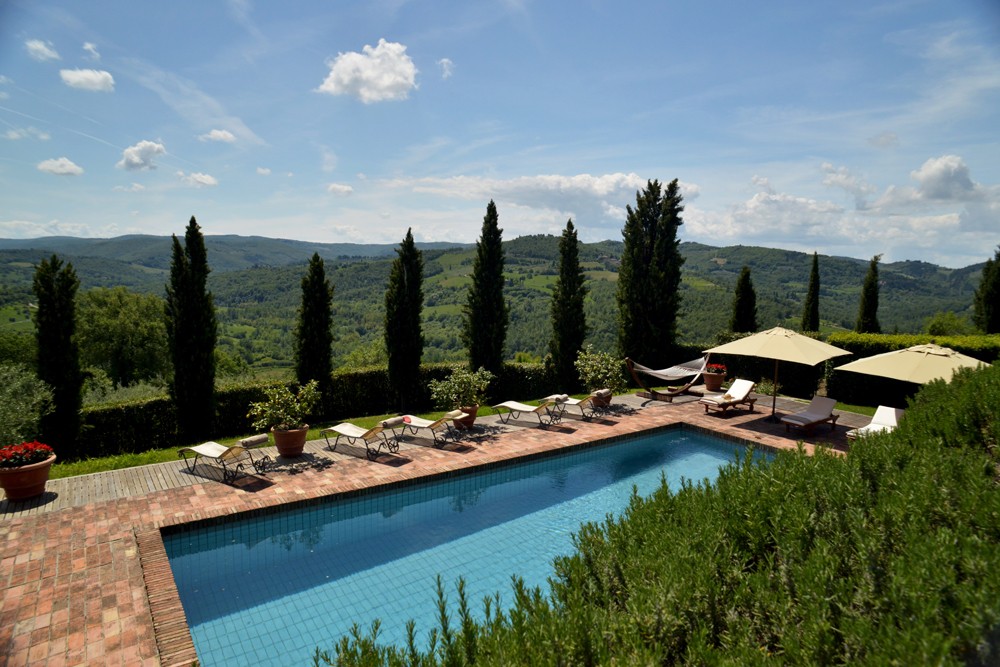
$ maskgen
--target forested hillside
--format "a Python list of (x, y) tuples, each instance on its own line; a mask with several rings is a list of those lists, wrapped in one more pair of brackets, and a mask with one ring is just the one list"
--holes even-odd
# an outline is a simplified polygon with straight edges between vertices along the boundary
[[(291, 364), (295, 317), (301, 295), (300, 284), (310, 254), (317, 251), (326, 261), (328, 275), (335, 288), (335, 363), (354, 363), (378, 357), (382, 334), (383, 298), (395, 245), (323, 244), (255, 237), (206, 236), (211, 273), (209, 283), (218, 311), (221, 347), (255, 367), (284, 367)], [(683, 242), (683, 302), (679, 330), (682, 342), (711, 342), (728, 324), (736, 279), (743, 265), (749, 266), (756, 293), (760, 328), (782, 325), (798, 328), (811, 265), (811, 254), (746, 246), (720, 248)], [(163, 296), (170, 260), (170, 237), (129, 236), (103, 240), (48, 238), (25, 241), (0, 240), (0, 327), (10, 331), (31, 332), (28, 310), (34, 264), (54, 253), (73, 264), (81, 281), (81, 292), (94, 287), (124, 286), (133, 291)], [(952, 270), (921, 262), (882, 263), (879, 318), (884, 331), (919, 332), (933, 314), (946, 311), (964, 315), (971, 312), (972, 296), (983, 265)], [(550, 334), (550, 296), (557, 272), (558, 237), (538, 235), (505, 241), (507, 282), (506, 293), (511, 309), (507, 356), (544, 356)], [(425, 362), (464, 359), (459, 332), (474, 252), (474, 247), (419, 244), (425, 258)], [(599, 349), (614, 350), (616, 335), (615, 283), (622, 246), (620, 240), (581, 245), (580, 259), (588, 279), (587, 319), (591, 330), (589, 338)], [(851, 329), (857, 315), (859, 293), (868, 261), (820, 255), (821, 292), (820, 314), (824, 330)]]

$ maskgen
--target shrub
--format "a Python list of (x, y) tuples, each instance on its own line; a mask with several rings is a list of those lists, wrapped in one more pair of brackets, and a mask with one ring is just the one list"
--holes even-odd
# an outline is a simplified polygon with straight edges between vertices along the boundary
[(459, 367), (454, 369), (451, 375), (444, 379), (431, 381), (429, 387), (433, 401), (438, 408), (447, 410), (483, 404), (486, 399), (486, 392), (490, 383), (496, 377), (493, 373), (482, 367), (473, 372), (464, 367)]
[(52, 405), (52, 390), (26, 367), (19, 364), (0, 364), (0, 444), (17, 442), (38, 436), (41, 416), (51, 411)]
[(595, 352), (592, 345), (588, 344), (579, 354), (575, 364), (582, 382), (589, 392), (602, 389), (610, 389), (613, 394), (619, 394), (626, 390), (627, 385), (625, 380), (624, 361), (606, 352)]

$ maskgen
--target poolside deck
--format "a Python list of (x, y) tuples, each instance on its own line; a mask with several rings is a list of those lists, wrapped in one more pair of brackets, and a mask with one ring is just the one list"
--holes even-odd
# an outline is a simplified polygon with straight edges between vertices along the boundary
[[(670, 404), (629, 396), (615, 397), (615, 413), (589, 423), (569, 417), (557, 425), (539, 428), (535, 419), (504, 425), (494, 416), (479, 419), (475, 431), (460, 442), (436, 449), (429, 440), (408, 436), (396, 454), (384, 454), (368, 462), (362, 446), (343, 446), (331, 453), (322, 440), (308, 442), (305, 454), (295, 460), (278, 459), (265, 475), (246, 475), (232, 485), (223, 484), (218, 469), (201, 462), (192, 474), (181, 461), (51, 481), (44, 496), (27, 502), (0, 501), (0, 643), (7, 665), (166, 665), (193, 664), (197, 659), (160, 535), (160, 528), (269, 508), (443, 474), (682, 423), (707, 429), (728, 437), (777, 449), (794, 449), (801, 440), (810, 453), (816, 445), (847, 451), (846, 430), (868, 423), (869, 417), (843, 412), (835, 429), (823, 424), (809, 434), (767, 421), (771, 400), (762, 396), (754, 413), (742, 408), (706, 415), (694, 397), (680, 397)], [(778, 398), (778, 413), (800, 410), (805, 404)]]

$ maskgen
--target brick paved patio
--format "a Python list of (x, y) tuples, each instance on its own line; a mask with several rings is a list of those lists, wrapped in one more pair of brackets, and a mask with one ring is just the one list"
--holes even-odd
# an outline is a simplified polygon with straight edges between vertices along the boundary
[[(398, 454), (383, 454), (375, 461), (366, 460), (363, 447), (339, 447), (336, 453), (325, 450), (323, 440), (308, 443), (305, 455), (297, 460), (280, 460), (263, 476), (244, 476), (231, 486), (219, 482), (217, 470), (200, 464), (194, 474), (184, 471), (181, 462), (52, 481), (39, 500), (16, 503), (0, 500), (0, 642), (8, 665), (189, 665), (198, 661), (159, 533), (162, 527), (256, 511), (445, 474), (508, 460), (684, 424), (712, 431), (722, 436), (775, 449), (794, 449), (800, 440), (809, 454), (817, 444), (842, 452), (847, 450), (846, 430), (867, 423), (868, 417), (843, 412), (835, 429), (824, 424), (808, 435), (768, 421), (771, 401), (763, 397), (756, 412), (739, 409), (705, 415), (696, 397), (683, 397), (671, 404), (649, 401), (631, 395), (615, 398), (616, 413), (590, 423), (570, 418), (544, 429), (529, 421), (502, 426), (495, 417), (480, 418), (476, 432), (459, 443), (436, 449), (426, 440), (411, 438), (402, 443)], [(801, 409), (802, 404), (779, 398), (779, 413)]]

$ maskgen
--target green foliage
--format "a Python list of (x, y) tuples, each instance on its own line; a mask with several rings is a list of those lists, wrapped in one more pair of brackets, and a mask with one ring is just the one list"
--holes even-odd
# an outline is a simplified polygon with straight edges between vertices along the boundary
[(306, 274), (301, 281), (301, 305), (299, 310), (295, 338), (295, 371), (298, 382), (303, 385), (314, 379), (318, 380), (320, 393), (324, 394), (329, 392), (332, 369), (332, 344), (333, 340), (332, 325), (332, 306), (334, 289), (326, 277), (324, 261), (318, 253), (314, 253), (309, 263)]
[(52, 392), (48, 385), (41, 381), (27, 368), (18, 364), (0, 363), (0, 446), (4, 445), (33, 440), (39, 435), (41, 417), (51, 410)]
[(681, 268), (684, 262), (679, 252), (678, 229), (683, 222), (680, 215), (683, 209), (678, 180), (674, 178), (661, 193), (660, 181), (648, 181), (645, 190), (636, 193), (636, 207), (627, 206), (627, 216), (623, 232), (624, 242), (617, 291), (619, 331), (618, 341), (620, 354), (638, 360), (651, 367), (664, 367), (675, 352), (677, 340), (677, 319), (681, 302)]
[(33, 289), (37, 302), (35, 320), (38, 355), (37, 370), (38, 377), (52, 388), (53, 410), (42, 415), (41, 433), (46, 442), (57, 447), (64, 456), (72, 457), (78, 445), (83, 378), (80, 366), (78, 347), (75, 338), (75, 299), (79, 281), (71, 264), (64, 265), (54, 254), (50, 260), (43, 260), (36, 268), (33, 281)]
[(290, 430), (302, 428), (306, 424), (305, 420), (320, 402), (319, 382), (314, 379), (303, 385), (294, 393), (285, 385), (275, 387), (265, 388), (265, 400), (251, 403), (247, 415), (252, 420), (251, 425), (258, 430)]
[(213, 432), (215, 363), (214, 351), (217, 338), (217, 324), (212, 294), (206, 288), (209, 270), (204, 238), (193, 215), (186, 230), (184, 246), (178, 241), (176, 234), (172, 236), (172, 260), (170, 270), (170, 281), (166, 289), (166, 325), (173, 375), (170, 387), (171, 397), (175, 405), (180, 435), (185, 440), (203, 439)]
[(473, 266), (472, 280), (463, 314), (462, 340), (468, 349), (470, 368), (484, 368), (492, 373), (499, 372), (503, 362), (504, 345), (509, 321), (509, 307), (504, 298), (504, 268), (505, 256), (495, 203), (491, 200), (488, 204), (482, 227), (481, 235), (476, 245), (476, 254)]
[(865, 277), (860, 298), (858, 316), (854, 331), (858, 333), (880, 333), (881, 329), (877, 315), (879, 303), (879, 282), (878, 265), (882, 255), (875, 255), (870, 262), (868, 272)]
[(974, 295), (974, 321), (977, 327), (984, 333), (989, 334), (1000, 333), (1000, 247), (997, 248), (994, 258), (988, 259), (983, 268), (979, 284)]
[(483, 404), (491, 381), (497, 376), (484, 368), (480, 368), (474, 372), (462, 367), (456, 367), (448, 377), (438, 380), (432, 380), (429, 384), (429, 389), (434, 405), (440, 409), (452, 409)]
[(787, 451), (768, 461), (749, 455), (722, 469), (713, 485), (687, 482), (674, 493), (665, 484), (648, 498), (633, 497), (623, 515), (582, 526), (574, 539), (577, 553), (557, 559), (549, 594), (514, 580), (511, 607), (502, 609), (496, 596), (484, 598), (480, 621), (471, 616), (459, 582), (457, 610), (453, 610), (439, 584), (439, 613), (428, 647), (381, 647), (376, 629), (366, 636), (358, 631), (342, 640), (327, 664), (418, 664), (422, 665), (533, 664), (996, 664), (1000, 587), (1000, 488), (996, 480), (1000, 367), (959, 376), (950, 387), (938, 382), (919, 395), (896, 431), (858, 441), (848, 457)]
[(814, 252), (813, 255), (809, 281), (805, 299), (803, 305), (801, 325), (800, 329), (804, 332), (817, 332), (820, 328), (819, 301), (820, 295), (820, 281), (818, 253)]
[(927, 334), (937, 336), (962, 335), (968, 335), (973, 333), (973, 328), (967, 318), (950, 311), (937, 312), (925, 322), (924, 330)]
[(144, 381), (164, 381), (169, 373), (169, 359), (163, 299), (155, 295), (133, 293), (123, 287), (95, 288), (83, 293), (77, 305), (77, 339), (82, 365), (102, 369), (115, 386), (127, 386)]
[(580, 382), (575, 366), (575, 361), (584, 344), (587, 333), (585, 306), (587, 292), (585, 275), (579, 263), (579, 242), (572, 220), (568, 220), (559, 242), (559, 264), (557, 281), (553, 290), (550, 308), (552, 325), (552, 334), (549, 345), (553, 375), (560, 386), (564, 387), (563, 391), (573, 391)]
[(750, 268), (744, 265), (737, 280), (733, 303), (732, 315), (729, 328), (734, 333), (752, 333), (757, 331), (757, 299), (750, 275)]
[(627, 385), (625, 377), (624, 362), (621, 358), (616, 357), (609, 353), (594, 350), (592, 345), (587, 345), (579, 354), (575, 362), (576, 368), (581, 380), (588, 391), (594, 391), (604, 389), (610, 389), (613, 394), (620, 394), (626, 389)]
[(420, 366), (423, 353), (424, 339), (421, 327), (421, 318), (423, 306), (423, 254), (416, 248), (411, 229), (409, 229), (397, 252), (398, 256), (392, 264), (385, 296), (384, 340), (388, 358), (387, 362), (390, 384), (399, 408), (405, 412), (415, 404), (419, 392)]

